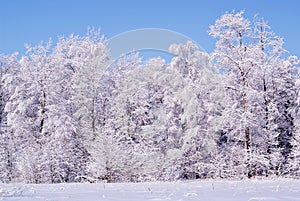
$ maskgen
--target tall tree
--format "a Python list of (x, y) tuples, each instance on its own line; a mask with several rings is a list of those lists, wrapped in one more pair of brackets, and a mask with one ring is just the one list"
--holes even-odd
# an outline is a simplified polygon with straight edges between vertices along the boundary
[(262, 93), (263, 99), (261, 103), (263, 114), (258, 114), (265, 117), (261, 120), (264, 124), (263, 129), (265, 146), (260, 145), (260, 147), (265, 147), (266, 151), (265, 152), (266, 158), (269, 163), (267, 166), (267, 175), (269, 170), (278, 173), (278, 169), (281, 169), (280, 172), (284, 172), (284, 164), (286, 164), (292, 148), (291, 141), (294, 130), (294, 121), (292, 113), (294, 107), (296, 94), (295, 90), (294, 81), (295, 70), (290, 58), (286, 59), (286, 51), (283, 47), (284, 42), (282, 38), (277, 36), (272, 32), (270, 27), (263, 19), (255, 18), (254, 23), (254, 35), (256, 50), (256, 54), (253, 55), (255, 62), (253, 62), (257, 67), (254, 83), (257, 86), (256, 90)]
[[(69, 135), (66, 135), (65, 141), (70, 138), (73, 139), (68, 146), (74, 153), (75, 158), (70, 157), (70, 160), (82, 161), (77, 163), (72, 164), (78, 175), (78, 179), (83, 179), (87, 177), (89, 164), (90, 156), (94, 150), (93, 142), (99, 133), (99, 128), (96, 109), (99, 96), (96, 91), (103, 72), (108, 64), (108, 53), (104, 39), (98, 30), (97, 31), (90, 29), (85, 37), (76, 36), (72, 35), (67, 38), (60, 38), (58, 43), (54, 50), (54, 56), (57, 61), (56, 65), (60, 68), (61, 76), (60, 84), (59, 85), (61, 93), (59, 102), (62, 103), (61, 114), (60, 118), (69, 123), (68, 128), (63, 130), (64, 132), (68, 131)], [(57, 124), (57, 128), (60, 129), (61, 125)]]
[[(291, 143), (293, 147), (292, 150), (291, 157), (289, 157), (289, 159), (288, 163), (290, 167), (288, 169), (289, 175), (292, 177), (300, 178), (300, 170), (299, 166), (300, 162), (300, 109), (299, 111), (300, 105), (300, 83), (299, 72), (298, 72), (295, 84), (297, 90), (296, 91), (296, 100), (294, 109), (293, 113), (294, 121), (295, 128), (293, 137)], [(300, 62), (296, 56), (290, 58), (291, 65), (298, 66)]]
[(276, 76), (275, 81), (277, 85), (276, 88), (276, 94), (275, 96), (276, 104), (279, 114), (275, 120), (277, 124), (277, 129), (279, 134), (278, 137), (278, 147), (280, 151), (282, 159), (279, 165), (279, 174), (283, 175), (288, 173), (287, 169), (289, 166), (288, 162), (293, 148), (292, 141), (294, 137), (295, 133), (295, 120), (293, 115), (293, 111), (295, 106), (296, 98), (296, 91), (294, 79), (295, 75), (295, 65), (297, 61), (293, 55), (287, 59), (279, 59), (276, 66)]
[(17, 79), (19, 71), (20, 66), (17, 60), (17, 53), (5, 56), (0, 55), (0, 77), (1, 81), (0, 90), (0, 145), (1, 148), (0, 151), (0, 181), (5, 182), (16, 182), (18, 177), (19, 171), (18, 172), (17, 161), (18, 149), (16, 148), (20, 145), (17, 138), (7, 124), (7, 112), (5, 109), (6, 105), (10, 103), (11, 99), (16, 88), (18, 84), (18, 79)]
[(19, 81), (18, 85), (15, 89), (9, 103), (5, 108), (8, 113), (8, 125), (14, 135), (18, 137), (22, 142), (20, 149), (21, 154), (19, 157), (20, 162), (19, 162), (23, 178), (28, 182), (33, 182), (37, 183), (44, 182), (43, 178), (44, 169), (41, 168), (43, 157), (42, 145), (45, 141), (46, 134), (45, 123), (47, 116), (46, 108), (47, 106), (46, 77), (50, 72), (48, 59), (47, 55), (50, 48), (50, 42), (44, 46), (42, 44), (34, 48), (28, 47), (28, 57), (23, 57), (20, 63), (20, 73), (17, 78)]
[(249, 178), (253, 176), (253, 173), (251, 167), (251, 133), (250, 129), (251, 103), (249, 103), (249, 97), (252, 92), (252, 88), (249, 84), (249, 77), (252, 66), (248, 59), (250, 51), (247, 44), (250, 34), (250, 22), (243, 17), (244, 12), (243, 11), (236, 13), (227, 13), (220, 17), (213, 26), (210, 27), (209, 34), (218, 39), (216, 43), (216, 48), (213, 54), (215, 58), (219, 69), (223, 69), (228, 78), (226, 80), (226, 94), (228, 98), (228, 121), (230, 118), (230, 124), (226, 124), (230, 127), (225, 131), (230, 141), (235, 142), (234, 146), (244, 145), (244, 152), (239, 153), (245, 158), (237, 159), (238, 163), (234, 165), (240, 169), (242, 169), (246, 164), (246, 173)]
[[(209, 155), (213, 155), (211, 151), (215, 149), (215, 133), (218, 126), (213, 123), (217, 109), (212, 105), (217, 104), (215, 93), (218, 88), (217, 74), (213, 69), (210, 63), (209, 55), (199, 50), (198, 46), (189, 41), (183, 45), (172, 44), (169, 49), (172, 53), (176, 55), (172, 60), (170, 67), (176, 71), (185, 79), (186, 83), (193, 92), (184, 90), (181, 91), (183, 97), (189, 97), (181, 103), (183, 109), (180, 118), (183, 122), (184, 144), (181, 150), (181, 156), (175, 161), (179, 164), (175, 164), (180, 171), (176, 177), (189, 179), (206, 177), (208, 166), (211, 165), (207, 159)], [(186, 109), (193, 109), (190, 111)]]

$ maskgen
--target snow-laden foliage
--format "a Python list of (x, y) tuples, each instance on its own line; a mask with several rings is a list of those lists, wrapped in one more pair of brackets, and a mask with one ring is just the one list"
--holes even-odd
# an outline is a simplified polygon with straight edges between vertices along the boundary
[(291, 155), (292, 146), (291, 143), (294, 133), (294, 123), (293, 110), (296, 96), (294, 84), (294, 71), (295, 65), (285, 58), (282, 39), (273, 33), (263, 19), (255, 18), (253, 24), (243, 17), (244, 11), (237, 13), (227, 13), (217, 20), (215, 25), (211, 26), (209, 34), (218, 39), (213, 55), (216, 60), (217, 67), (222, 70), (224, 74), (225, 106), (223, 113), (226, 116), (223, 129), (221, 133), (222, 139), (222, 152), (224, 152), (224, 163), (230, 163), (225, 166), (240, 176), (245, 175), (252, 177), (258, 175), (263, 175), (267, 176), (277, 174), (286, 174), (287, 168), (287, 162)]
[(252, 22), (245, 18), (243, 11), (223, 14), (210, 29), (208, 33), (216, 39), (216, 48), (212, 55), (202, 52), (193, 42), (188, 41), (184, 44), (172, 44), (168, 50), (174, 55), (170, 63), (161, 58), (151, 58), (145, 61), (135, 52), (122, 55), (114, 61), (111, 60), (106, 40), (97, 30), (90, 29), (85, 36), (70, 35), (69, 37), (60, 37), (55, 45), (50, 41), (33, 47), (27, 46), (27, 53), (20, 58), (16, 54), (0, 56), (0, 182), (15, 182), (41, 183), (78, 182), (119, 182), (168, 181), (182, 179), (217, 178), (275, 177), (279, 176), (299, 178), (300, 151), (299, 74), (295, 71), (299, 62), (297, 57), (289, 55), (283, 47), (283, 39), (275, 35), (267, 23), (256, 16)]

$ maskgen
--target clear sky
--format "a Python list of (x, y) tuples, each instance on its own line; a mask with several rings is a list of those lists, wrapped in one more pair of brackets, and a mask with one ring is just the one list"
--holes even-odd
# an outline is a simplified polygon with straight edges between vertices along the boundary
[(188, 36), (199, 44), (208, 52), (213, 52), (215, 42), (207, 33), (210, 25), (214, 24), (215, 20), (227, 11), (237, 10), (238, 11), (245, 9), (247, 17), (251, 19), (255, 14), (259, 14), (267, 20), (276, 34), (282, 36), (285, 40), (285, 47), (290, 53), (300, 57), (300, 0), (179, 0), (80, 0), (0, 0), (0, 53), (8, 54), (17, 51), (24, 54), (24, 43), (35, 45), (43, 40), (46, 41), (50, 36), (54, 39), (61, 35), (69, 36), (72, 33), (83, 35), (85, 34), (88, 26), (100, 27), (103, 34), (108, 38), (129, 30), (143, 28), (161, 28), (173, 30)]

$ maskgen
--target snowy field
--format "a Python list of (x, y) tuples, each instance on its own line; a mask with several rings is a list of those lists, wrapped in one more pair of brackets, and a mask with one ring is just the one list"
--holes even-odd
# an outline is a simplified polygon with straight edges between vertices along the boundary
[(283, 201), (300, 200), (300, 180), (296, 181), (295, 180), (265, 181), (256, 180), (246, 181), (216, 181), (211, 180), (207, 181), (178, 182), (172, 183), (139, 183), (105, 184), (52, 184), (32, 185), (10, 184), (0, 184), (0, 200), (6, 200), (11, 201), (15, 200), (34, 201), (97, 201), (101, 200), (114, 201), (163, 201), (167, 200), (176, 201), (249, 201)]

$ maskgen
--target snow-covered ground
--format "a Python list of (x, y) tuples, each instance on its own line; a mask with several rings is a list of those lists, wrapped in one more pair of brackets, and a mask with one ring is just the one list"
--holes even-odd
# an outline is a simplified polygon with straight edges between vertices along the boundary
[(300, 200), (300, 180), (269, 180), (265, 181), (261, 180), (241, 181), (222, 181), (206, 180), (204, 181), (155, 183), (135, 183), (101, 184), (43, 184), (39, 185), (5, 184), (0, 184), (0, 200), (44, 201), (97, 201), (101, 200), (114, 201), (163, 201), (167, 200), (176, 201), (224, 201), (260, 201), (264, 200), (273, 201), (283, 201)]

